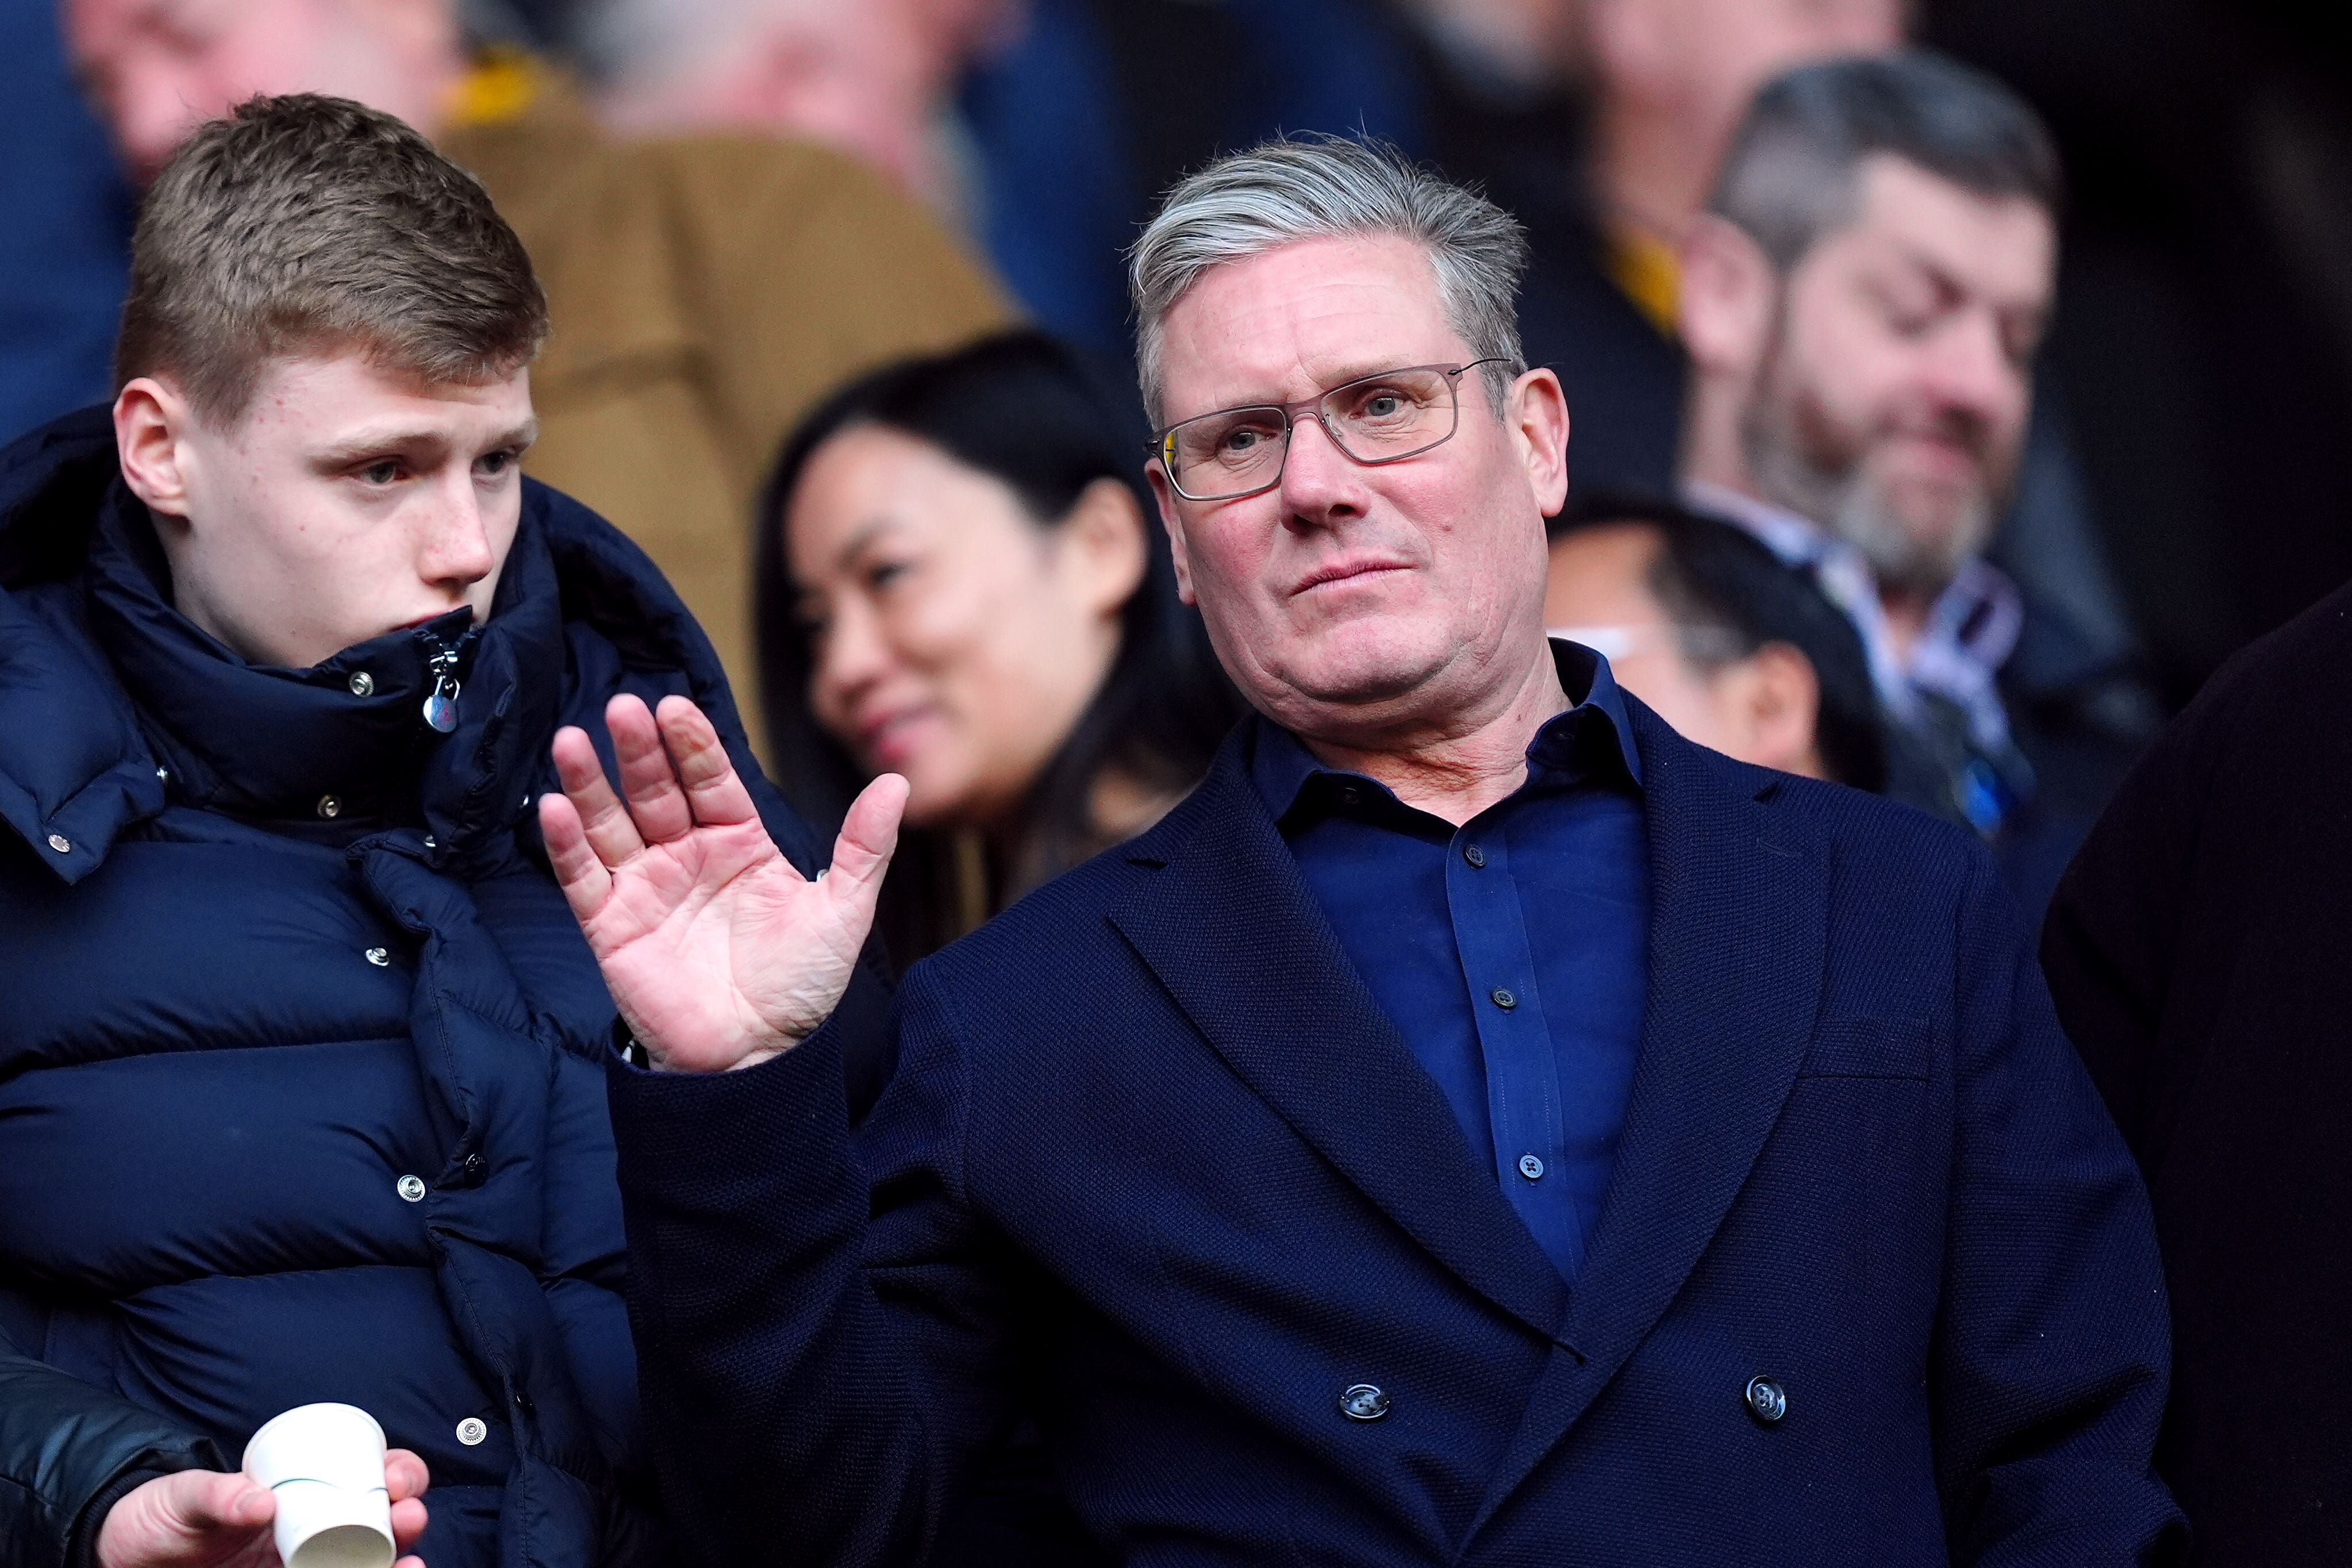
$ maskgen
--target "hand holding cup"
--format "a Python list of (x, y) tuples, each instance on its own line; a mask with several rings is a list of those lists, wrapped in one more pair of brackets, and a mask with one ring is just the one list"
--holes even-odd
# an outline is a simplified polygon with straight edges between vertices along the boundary
[[(283, 1560), (275, 1539), (279, 1510), (276, 1495), (248, 1474), (191, 1470), (155, 1478), (132, 1489), (112, 1507), (100, 1529), (95, 1557), (100, 1568), (279, 1568)], [(425, 1529), (427, 1515), (422, 1498), (430, 1479), (423, 1460), (406, 1449), (392, 1449), (384, 1455), (381, 1472), (393, 1542), (403, 1551), (414, 1545)], [(420, 1558), (403, 1557), (394, 1568), (425, 1568)]]

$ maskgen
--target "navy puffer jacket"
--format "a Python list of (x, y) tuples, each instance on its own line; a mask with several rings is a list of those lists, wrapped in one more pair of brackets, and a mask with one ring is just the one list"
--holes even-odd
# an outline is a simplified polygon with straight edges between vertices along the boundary
[[(285, 1407), (328, 1399), (362, 1405), (432, 1467), (431, 1568), (635, 1566), (665, 1555), (637, 1421), (614, 1159), (598, 1058), (610, 1048), (612, 1003), (545, 864), (534, 821), (557, 725), (584, 724), (610, 756), (600, 714), (614, 693), (689, 694), (712, 714), (746, 775), (757, 777), (714, 657), (678, 600), (627, 540), (566, 497), (531, 484), (492, 615), (467, 647), (456, 731), (442, 737), (421, 721), (429, 648), (417, 632), (392, 633), (301, 672), (250, 667), (173, 610), (152, 523), (119, 481), (110, 425), (100, 409), (53, 425), (0, 454), (0, 1560), (24, 1568), (85, 1558), (104, 1507), (148, 1474), (234, 1462), (253, 1428)], [(805, 869), (813, 846), (765, 783), (757, 784), (772, 833)], [(870, 972), (852, 1006), (879, 1013)], [(464, 612), (426, 629), (462, 633)]]

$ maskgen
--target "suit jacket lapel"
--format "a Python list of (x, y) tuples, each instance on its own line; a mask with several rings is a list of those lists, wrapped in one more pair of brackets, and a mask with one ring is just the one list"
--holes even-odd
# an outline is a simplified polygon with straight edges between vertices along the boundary
[(1319, 909), (1246, 775), (1245, 729), (1228, 743), (1194, 796), (1127, 851), (1131, 860), (1160, 867), (1139, 894), (1112, 914), (1112, 921), (1222, 1058), (1306, 1140), (1431, 1254), (1486, 1297), (1548, 1337), (1556, 1331), (1567, 1292), (1559, 1277), (1503, 1196), (1490, 1160), (1475, 1156), (1444, 1098), (1372, 998)]
[(1671, 1304), (1727, 1214), (1780, 1114), (1814, 1029), (1826, 957), (1827, 851), (1764, 803), (1776, 786), (1682, 740), (1646, 710), (1630, 702), (1643, 764), (1653, 886), (1649, 994), (1642, 1051), (1608, 1196), (1559, 1337), (1567, 1344), (1539, 1384), (1477, 1520), (1480, 1525), (1571, 1427)]

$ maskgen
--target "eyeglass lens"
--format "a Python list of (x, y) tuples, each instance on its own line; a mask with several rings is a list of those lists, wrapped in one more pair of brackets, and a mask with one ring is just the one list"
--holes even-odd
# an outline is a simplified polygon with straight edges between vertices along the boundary
[[(1374, 464), (1396, 460), (1444, 442), (1453, 432), (1456, 416), (1455, 379), (1440, 369), (1415, 368), (1365, 378), (1326, 392), (1315, 405), (1326, 430), (1345, 454), (1358, 462)], [(1265, 405), (1225, 410), (1184, 422), (1171, 430), (1168, 450), (1171, 475), (1181, 493), (1192, 500), (1229, 499), (1270, 488), (1281, 476), (1293, 424), (1283, 407)]]

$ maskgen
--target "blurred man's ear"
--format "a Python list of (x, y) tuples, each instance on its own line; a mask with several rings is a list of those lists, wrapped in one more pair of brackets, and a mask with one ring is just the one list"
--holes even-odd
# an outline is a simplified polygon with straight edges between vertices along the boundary
[(1705, 376), (1745, 380), (1758, 370), (1769, 348), (1780, 278), (1762, 247), (1739, 226), (1710, 212), (1694, 217), (1681, 248), (1679, 321), (1681, 338), (1696, 367)]
[(1075, 569), (1076, 587), (1090, 611), (1114, 619), (1140, 586), (1146, 569), (1145, 520), (1131, 488), (1115, 479), (1099, 478), (1088, 484), (1057, 530), (1068, 565)]
[(1719, 672), (1719, 700), (1729, 710), (1726, 716), (1748, 739), (1742, 760), (1808, 777), (1827, 777), (1815, 738), (1821, 692), (1815, 670), (1804, 653), (1789, 643), (1768, 643), (1748, 658)]
[(1190, 574), (1188, 554), (1183, 529), (1178, 510), (1178, 499), (1160, 463), (1156, 459), (1148, 459), (1145, 465), (1146, 478), (1154, 497), (1163, 526), (1169, 537), (1181, 602), (1193, 606), (1197, 602)]
[(121, 470), (128, 488), (155, 513), (184, 518), (188, 513), (185, 440), (195, 416), (184, 398), (166, 382), (153, 377), (137, 377), (127, 383), (116, 398), (112, 412)]

